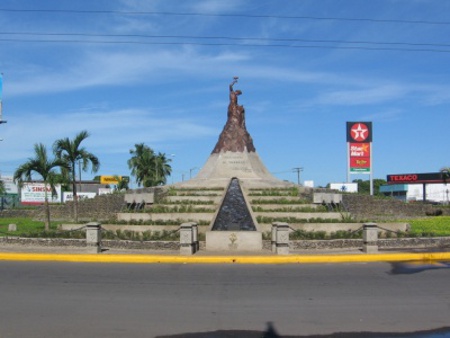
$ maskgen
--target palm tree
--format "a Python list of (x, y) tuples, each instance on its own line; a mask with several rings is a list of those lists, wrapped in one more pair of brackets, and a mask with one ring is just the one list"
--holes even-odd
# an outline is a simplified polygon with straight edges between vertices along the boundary
[(77, 134), (73, 140), (65, 138), (55, 141), (53, 148), (56, 156), (62, 160), (66, 161), (70, 177), (71, 175), (72, 188), (74, 203), (74, 217), (76, 222), (78, 222), (78, 201), (76, 183), (76, 164), (80, 164), (80, 171), (87, 171), (88, 167), (92, 166), (92, 172), (97, 172), (100, 165), (98, 158), (83, 147), (80, 146), (82, 141), (91, 135), (86, 131), (82, 131)]
[(162, 185), (166, 184), (167, 180), (167, 176), (170, 176), (172, 169), (169, 163), (172, 159), (167, 159), (165, 154), (159, 152), (157, 156), (156, 155), (154, 159), (155, 163), (155, 175), (156, 173), (155, 185)]
[(35, 158), (30, 158), (16, 170), (13, 177), (14, 181), (21, 185), (24, 180), (31, 180), (32, 173), (35, 172), (41, 176), (44, 182), (45, 196), (44, 202), (46, 213), (45, 230), (49, 230), (50, 224), (50, 209), (49, 207), (47, 190), (49, 185), (53, 196), (55, 191), (55, 182), (56, 172), (53, 170), (58, 167), (63, 168), (67, 166), (66, 162), (58, 158), (52, 159), (48, 158), (46, 147), (42, 143), (34, 145)]
[(118, 182), (116, 186), (116, 190), (120, 192), (120, 191), (124, 190), (128, 190), (129, 188), (128, 184), (129, 182), (129, 177), (125, 176), (121, 176), (115, 175), (114, 177), (117, 181)]
[(155, 171), (154, 158), (155, 156), (154, 151), (143, 143), (139, 144), (135, 144), (135, 150), (131, 149), (129, 153), (133, 156), (127, 161), (128, 165), (131, 170), (131, 175), (135, 177), (137, 185), (147, 187), (154, 186), (155, 176)]
[(135, 149), (131, 149), (129, 153), (133, 156), (128, 161), (128, 165), (131, 170), (131, 175), (135, 177), (136, 183), (140, 186), (148, 187), (160, 185), (166, 183), (167, 176), (170, 175), (172, 169), (169, 164), (170, 159), (167, 159), (165, 154), (161, 153), (156, 154), (151, 148), (142, 143), (138, 144), (135, 144)]

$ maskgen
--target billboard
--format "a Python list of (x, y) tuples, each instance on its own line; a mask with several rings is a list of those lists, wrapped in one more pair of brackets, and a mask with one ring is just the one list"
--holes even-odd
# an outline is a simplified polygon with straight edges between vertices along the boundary
[(372, 122), (347, 122), (347, 130), (346, 135), (348, 150), (348, 170), (349, 174), (371, 174), (372, 168)]
[(371, 166), (371, 143), (349, 143), (350, 151), (350, 164), (349, 169), (350, 167), (350, 172), (355, 173), (366, 173), (370, 172)]
[(0, 181), (3, 181), (6, 193), (7, 194), (18, 194), (18, 187), (15, 183), (12, 176), (1, 176), (0, 179)]
[(372, 141), (372, 122), (347, 122), (347, 142), (366, 143), (371, 143)]
[(56, 195), (52, 196), (52, 192), (50, 186), (45, 187), (44, 183), (24, 183), (21, 188), (21, 204), (43, 204), (45, 201), (45, 196), (47, 192), (48, 201), (51, 203), (61, 203), (61, 185), (56, 185), (55, 187), (56, 191)]
[(122, 179), (128, 182), (129, 182), (129, 177), (127, 176), (117, 176), (107, 175), (104, 175), (100, 176), (100, 183), (103, 184), (109, 184), (116, 185), (120, 182), (117, 180), (122, 180)]
[(330, 189), (345, 192), (358, 192), (358, 183), (330, 183)]
[(417, 173), (397, 174), (387, 175), (387, 184), (402, 184), (435, 183), (448, 183), (442, 172), (435, 172), (433, 173)]
[[(96, 193), (90, 192), (77, 192), (77, 194), (78, 200), (89, 199), (95, 198), (97, 195)], [(63, 195), (63, 202), (65, 203), (69, 201), (73, 201), (73, 193), (71, 192), (64, 192)]]

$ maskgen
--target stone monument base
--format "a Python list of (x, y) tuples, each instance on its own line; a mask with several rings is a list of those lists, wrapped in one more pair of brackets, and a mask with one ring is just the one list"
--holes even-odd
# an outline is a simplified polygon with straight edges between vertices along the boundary
[(206, 234), (206, 250), (209, 251), (262, 251), (262, 233), (257, 231), (207, 231)]

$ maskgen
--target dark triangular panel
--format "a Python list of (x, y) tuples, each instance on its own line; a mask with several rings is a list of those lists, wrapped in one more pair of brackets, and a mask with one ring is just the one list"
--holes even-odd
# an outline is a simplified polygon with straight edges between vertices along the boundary
[(229, 186), (224, 199), (220, 208), (212, 229), (214, 231), (256, 231), (256, 227), (254, 223), (242, 192), (238, 179), (233, 178)]

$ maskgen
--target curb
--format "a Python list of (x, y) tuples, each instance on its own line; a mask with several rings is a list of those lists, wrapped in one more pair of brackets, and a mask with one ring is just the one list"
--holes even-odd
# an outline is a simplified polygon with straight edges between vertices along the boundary
[(151, 255), (125, 255), (113, 254), (109, 255), (95, 254), (57, 254), (35, 253), (0, 253), (0, 261), (36, 261), (71, 262), (96, 263), (123, 263), (146, 264), (255, 264), (302, 264), (335, 263), (358, 263), (381, 262), (418, 261), (435, 261), (450, 260), (450, 252), (435, 252), (431, 253), (408, 253), (386, 254), (346, 255), (298, 255), (276, 256), (173, 256)]

